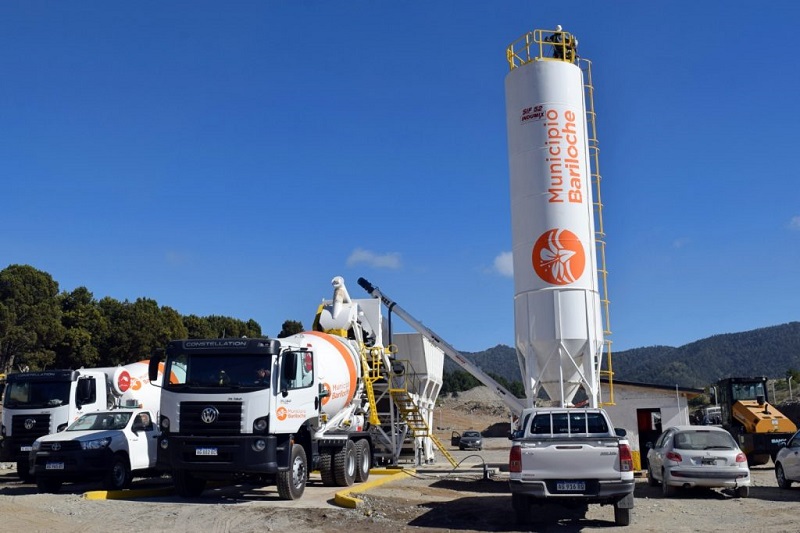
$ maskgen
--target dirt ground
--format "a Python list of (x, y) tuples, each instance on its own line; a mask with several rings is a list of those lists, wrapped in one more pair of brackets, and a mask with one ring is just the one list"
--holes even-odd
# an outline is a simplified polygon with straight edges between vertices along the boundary
[[(61, 494), (38, 494), (34, 485), (21, 483), (11, 469), (0, 470), (0, 531), (100, 533), (118, 529), (130, 533), (160, 531), (177, 533), (283, 531), (325, 532), (420, 531), (442, 532), (517, 531), (570, 532), (613, 531), (638, 532), (743, 531), (793, 532), (800, 530), (797, 519), (800, 508), (800, 487), (782, 491), (777, 486), (771, 466), (752, 468), (753, 485), (748, 499), (738, 499), (718, 490), (688, 491), (668, 500), (661, 496), (660, 489), (649, 487), (644, 477), (637, 480), (632, 526), (615, 527), (612, 507), (591, 506), (584, 520), (549, 522), (543, 513), (541, 520), (524, 527), (515, 524), (505, 474), (495, 468), (507, 461), (509, 441), (503, 437), (487, 439), (483, 451), (463, 451), (447, 447), (460, 464), (454, 471), (444, 459), (433, 465), (418, 466), (413, 474), (394, 476), (391, 481), (353, 495), (362, 500), (354, 510), (335, 506), (332, 495), (303, 498), (293, 502), (280, 502), (270, 489), (241, 485), (206, 491), (201, 497), (185, 502), (173, 494), (126, 500), (93, 500), (82, 497), (84, 492), (97, 486), (66, 485)], [(445, 403), (436, 419), (437, 433), (447, 445), (452, 430), (476, 429), (483, 430), (504, 421), (494, 413), (494, 406), (464, 395), (457, 402)], [(135, 486), (142, 488), (169, 480), (136, 480)], [(322, 491), (321, 484), (312, 478), (307, 494)]]

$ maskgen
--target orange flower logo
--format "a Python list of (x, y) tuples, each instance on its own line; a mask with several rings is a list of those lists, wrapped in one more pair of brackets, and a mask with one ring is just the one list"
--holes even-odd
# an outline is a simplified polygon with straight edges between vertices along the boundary
[(276, 411), (276, 413), (277, 419), (282, 421), (286, 419), (288, 414), (287, 409), (284, 407), (279, 407)]
[(331, 388), (329, 384), (327, 383), (323, 383), (322, 385), (327, 392), (327, 396), (326, 394), (321, 400), (321, 403), (323, 406), (327, 404), (330, 398), (331, 394)]
[(533, 247), (532, 256), (532, 264), (535, 271), (540, 278), (546, 282), (556, 285), (568, 285), (579, 279), (584, 272), (586, 261), (583, 245), (575, 234), (568, 230), (562, 229), (551, 229), (540, 236)]

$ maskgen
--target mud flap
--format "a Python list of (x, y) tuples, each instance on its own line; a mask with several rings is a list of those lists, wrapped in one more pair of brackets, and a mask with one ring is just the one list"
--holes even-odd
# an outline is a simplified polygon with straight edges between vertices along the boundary
[(632, 492), (621, 499), (616, 503), (616, 507), (623, 509), (632, 509), (634, 506), (634, 497)]

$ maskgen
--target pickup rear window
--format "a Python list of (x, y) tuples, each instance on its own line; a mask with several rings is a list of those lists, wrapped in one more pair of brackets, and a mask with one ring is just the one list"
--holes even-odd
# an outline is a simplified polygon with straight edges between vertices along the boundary
[(574, 434), (597, 433), (609, 433), (609, 428), (605, 418), (601, 413), (593, 412), (578, 412), (572, 413), (561, 412), (557, 413), (544, 413), (535, 415), (531, 423), (530, 434)]

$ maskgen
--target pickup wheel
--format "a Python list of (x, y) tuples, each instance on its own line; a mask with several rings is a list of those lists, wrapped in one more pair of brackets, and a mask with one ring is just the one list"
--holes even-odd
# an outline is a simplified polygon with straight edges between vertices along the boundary
[(320, 472), (322, 482), (324, 486), (336, 486), (336, 481), (333, 469), (333, 454), (328, 450), (320, 451), (320, 456), (318, 462), (318, 468)]
[(614, 514), (615, 524), (618, 526), (626, 526), (630, 525), (631, 521), (632, 513), (632, 509), (628, 508), (620, 508), (618, 504), (614, 504)]
[(128, 487), (132, 480), (131, 469), (127, 458), (123, 455), (115, 455), (110, 468), (103, 480), (103, 487), (107, 490), (122, 490)]
[(334, 474), (336, 478), (336, 482), (338, 486), (349, 486), (353, 485), (355, 479), (356, 465), (356, 452), (354, 443), (348, 440), (345, 446), (340, 449), (334, 456)]
[(749, 487), (747, 486), (742, 486), (735, 489), (734, 493), (737, 498), (745, 498), (749, 497)]
[(527, 495), (512, 493), (512, 507), (514, 511), (515, 518), (517, 525), (524, 525), (529, 523), (531, 511), (530, 502)]
[(16, 462), (16, 471), (19, 478), (25, 483), (31, 483), (35, 480), (34, 476), (30, 474), (30, 465), (28, 459), (24, 459)]
[(62, 485), (62, 480), (57, 478), (47, 477), (37, 477), (36, 482), (37, 488), (39, 493), (58, 493)]
[(303, 495), (308, 475), (307, 460), (304, 448), (298, 444), (294, 444), (292, 448), (291, 464), (289, 470), (277, 472), (277, 485), (279, 496), (282, 500), (294, 500), (298, 499)]
[(199, 497), (205, 489), (206, 484), (206, 480), (197, 478), (189, 472), (185, 470), (176, 470), (172, 475), (176, 490), (179, 496), (189, 498)]
[(369, 477), (371, 466), (371, 448), (368, 440), (362, 439), (355, 443), (356, 453), (356, 459), (355, 482), (365, 482)]

